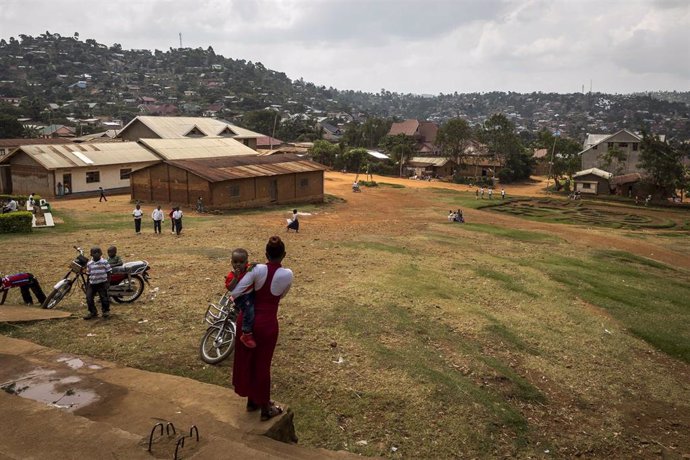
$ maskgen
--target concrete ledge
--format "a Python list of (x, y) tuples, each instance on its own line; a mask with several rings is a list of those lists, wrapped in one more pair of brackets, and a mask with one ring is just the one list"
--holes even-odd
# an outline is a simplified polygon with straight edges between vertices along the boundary
[(34, 306), (14, 305), (2, 304), (4, 305), (0, 305), (0, 322), (21, 322), (54, 319), (71, 317), (71, 313), (59, 310), (49, 310)]
[[(59, 458), (139, 458), (142, 451), (147, 457), (146, 447), (152, 427), (159, 422), (173, 422), (177, 429), (178, 437), (188, 433), (192, 424), (198, 427), (202, 441), (198, 445), (189, 438), (183, 457), (224, 458), (232, 452), (234, 457), (261, 458), (325, 459), (349, 457), (354, 454), (316, 449), (307, 449), (288, 443), (295, 439), (292, 411), (283, 404), (284, 414), (262, 423), (258, 412), (246, 413), (244, 399), (237, 396), (231, 389), (203, 383), (186, 378), (123, 367), (113, 363), (76, 356), (16, 339), (0, 335), (0, 384), (15, 394), (2, 394), (3, 415), (0, 419), (0, 428), (12, 438), (15, 432), (25, 440), (0, 441), (0, 458), (47, 458), (59, 453)], [(154, 450), (154, 456), (171, 457), (175, 446), (172, 438), (159, 440), (161, 449)], [(53, 393), (42, 399), (35, 396), (50, 385)], [(5, 400), (11, 400), (13, 409), (11, 416), (5, 409)], [(29, 438), (35, 443), (25, 452), (21, 451)], [(32, 399), (24, 399), (33, 393)], [(36, 422), (34, 416), (43, 422)]]

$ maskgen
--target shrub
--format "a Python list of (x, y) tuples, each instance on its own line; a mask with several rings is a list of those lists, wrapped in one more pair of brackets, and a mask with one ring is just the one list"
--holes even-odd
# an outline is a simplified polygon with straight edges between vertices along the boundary
[(464, 176), (453, 176), (453, 182), (459, 184), (472, 184), (478, 186), (490, 187), (494, 185), (494, 182), (492, 178), (487, 176), (472, 177)]
[(32, 231), (32, 220), (33, 214), (28, 211), (18, 211), (2, 214), (0, 214), (0, 233), (28, 233)]

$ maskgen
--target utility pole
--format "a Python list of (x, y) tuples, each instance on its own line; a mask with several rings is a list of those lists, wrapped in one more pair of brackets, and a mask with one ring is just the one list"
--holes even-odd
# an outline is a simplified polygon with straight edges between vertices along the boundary
[[(560, 131), (556, 130), (554, 133), (554, 140), (552, 149), (551, 158), (549, 164), (549, 170), (547, 178), (546, 191), (547, 195), (549, 192), (549, 185), (552, 173), (553, 163), (554, 165), (554, 160), (555, 148), (557, 139), (560, 135)], [(554, 181), (555, 183), (555, 178)]]
[(182, 34), (180, 31), (179, 36), (180, 49), (182, 49)]

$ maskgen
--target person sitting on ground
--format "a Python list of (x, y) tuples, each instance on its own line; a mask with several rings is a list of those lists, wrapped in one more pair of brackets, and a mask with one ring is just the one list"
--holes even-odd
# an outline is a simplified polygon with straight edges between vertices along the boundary
[(299, 226), (298, 213), (297, 209), (293, 209), (293, 215), (292, 219), (288, 219), (287, 231), (289, 232), (290, 228), (291, 229), (295, 230), (298, 234), (299, 230)]
[(6, 206), (6, 211), (4, 212), (12, 212), (17, 211), (18, 207), (17, 201), (13, 198), (10, 198), (10, 200)]
[(464, 223), (464, 218), (463, 213), (461, 209), (458, 209), (454, 216), (454, 220), (455, 222)]
[(352, 185), (352, 190), (356, 192), (359, 191), (360, 191), (360, 187), (358, 181), (355, 180)]
[[(251, 291), (233, 299), (236, 306), (243, 313), (242, 332), (239, 339), (247, 348), (256, 348), (256, 343), (253, 336), (254, 316), (254, 293)], [(232, 270), (227, 276), (225, 280), (225, 285), (227, 290), (232, 291), (241, 279), (256, 266), (256, 263), (248, 264), (248, 252), (242, 248), (237, 248), (232, 251), (231, 263), (232, 265)]]
[(107, 250), (108, 257), (107, 261), (111, 268), (119, 267), (123, 266), (123, 262), (120, 256), (118, 255), (117, 254), (117, 250), (116, 246), (110, 246)]
[(451, 222), (455, 220), (455, 212), (451, 210), (450, 209), (449, 214), (447, 217), (449, 222)]

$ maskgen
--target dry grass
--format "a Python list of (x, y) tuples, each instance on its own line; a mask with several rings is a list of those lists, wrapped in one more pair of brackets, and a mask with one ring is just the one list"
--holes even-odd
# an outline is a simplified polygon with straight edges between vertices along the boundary
[[(267, 237), (276, 232), (286, 239), (288, 254), (285, 265), (295, 270), (295, 285), (280, 307), (281, 334), (274, 362), (274, 397), (293, 406), (300, 443), (373, 455), (420, 458), (542, 456), (546, 450), (559, 457), (584, 456), (650, 457), (661, 442), (670, 456), (687, 452), (690, 444), (690, 374), (683, 343), (687, 345), (690, 313), (681, 300), (690, 296), (688, 273), (622, 252), (602, 253), (573, 246), (555, 234), (494, 224), (492, 212), (468, 211), (471, 226), (446, 223), (447, 205), (472, 202), (472, 195), (410, 188), (375, 187), (354, 195), (347, 193), (350, 180), (326, 182), (330, 192), (347, 200), (309, 209), (300, 234), (284, 234), (285, 209), (185, 219), (186, 234), (178, 239), (169, 234), (134, 236), (125, 213), (130, 205), (116, 199), (106, 210), (77, 206), (61, 211), (69, 224), (58, 231), (41, 231), (28, 236), (2, 236), (4, 271), (31, 269), (48, 288), (66, 269), (74, 245), (117, 244), (125, 259), (144, 258), (151, 262), (157, 295), (129, 306), (114, 306), (115, 316), (108, 322), (61, 321), (0, 328), (1, 333), (22, 337), (69, 352), (83, 353), (140, 368), (177, 374), (229, 386), (230, 362), (215, 367), (203, 364), (196, 356), (206, 304), (219, 298), (232, 247), (243, 246), (257, 259)], [(82, 314), (82, 298), (73, 294), (60, 308)], [(663, 338), (679, 344), (673, 358), (657, 350), (666, 348)], [(639, 413), (658, 414), (673, 406), (674, 410), (647, 423)], [(675, 325), (664, 334), (667, 309), (671, 308)], [(607, 277), (620, 284), (606, 290)]]

